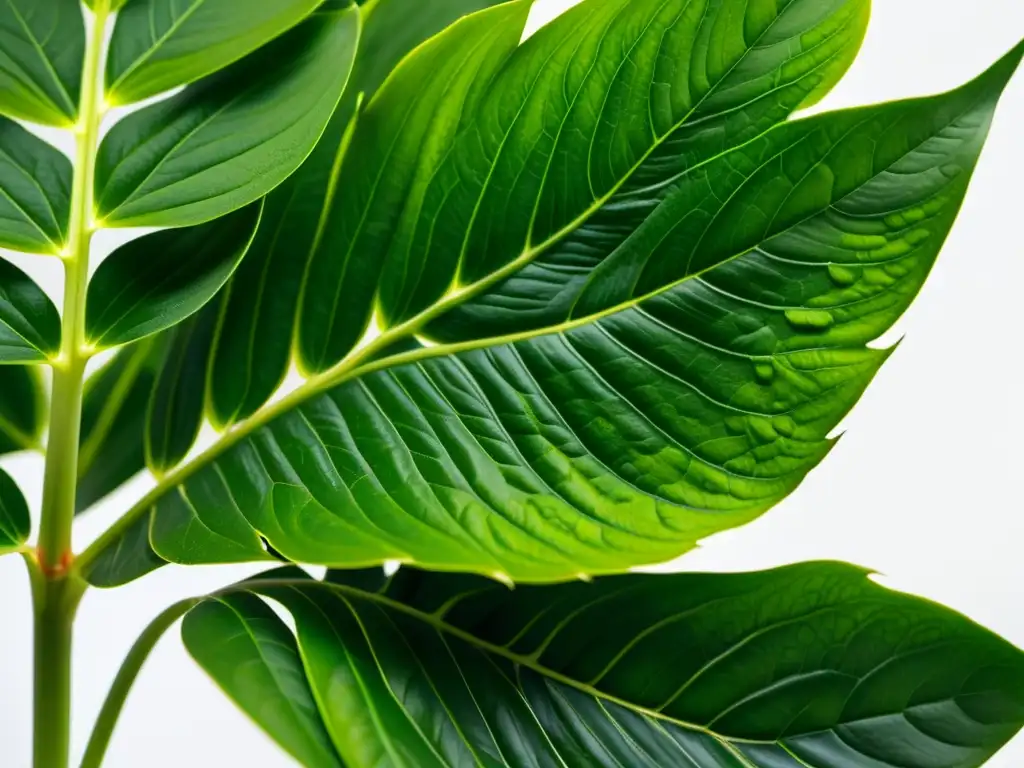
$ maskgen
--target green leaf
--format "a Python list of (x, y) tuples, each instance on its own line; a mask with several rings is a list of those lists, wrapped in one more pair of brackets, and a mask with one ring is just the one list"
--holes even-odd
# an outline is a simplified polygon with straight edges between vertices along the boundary
[(58, 150), (30, 133), (13, 121), (0, 118), (0, 246), (30, 253), (59, 254), (66, 244), (70, 205), (70, 193), (73, 170), (71, 162)]
[(27, 504), (20, 490), (15, 482), (4, 470), (0, 469), (0, 555), (16, 550), (26, 542), (31, 531), (31, 520)]
[(148, 406), (158, 373), (163, 365), (168, 343), (173, 335), (173, 331), (144, 339), (120, 349), (109, 362), (87, 380), (84, 392), (78, 486), (76, 496), (76, 513), (84, 511), (146, 468), (144, 435)]
[(290, 32), (229, 68), (186, 89), (181, 94), (127, 116), (108, 133), (101, 145), (97, 161), (96, 196), (99, 218), (106, 227), (147, 226), (185, 226), (206, 222), (261, 198), (294, 172), (311, 151), (329, 121), (348, 79), (359, 36), (360, 18), (357, 7), (339, 11), (319, 11)]
[(15, 118), (58, 127), (68, 127), (76, 121), (85, 46), (85, 31), (82, 10), (78, 0), (4, 0), (0, 5), (0, 100), (0, 113)]
[(150, 469), (159, 474), (181, 461), (187, 454), (198, 436), (203, 420), (203, 398), (206, 364), (210, 351), (218, 309), (217, 304), (212, 304), (172, 329), (164, 362), (152, 391), (146, 416), (145, 435), (146, 463)]
[[(311, 263), (299, 329), (298, 350), (302, 369), (319, 373), (337, 364), (359, 343), (375, 312), (383, 327), (401, 325), (448, 298), (467, 296), (547, 255), (566, 236), (586, 237), (559, 271), (578, 274), (592, 265), (577, 261), (595, 246), (615, 246), (602, 238), (605, 215), (653, 205), (638, 192), (668, 188), (675, 176), (763, 133), (839, 79), (859, 45), (867, 21), (868, 3), (858, 0), (788, 3), (775, 13), (731, 0), (706, 9), (683, 0), (588, 0), (570, 10), (515, 47), (529, 3), (514, 3), (483, 13), (437, 37), (402, 65), (364, 114), (342, 171), (343, 184)], [(675, 67), (671, 61), (698, 56), (693, 67)], [(478, 68), (478, 57), (492, 62)]]
[(378, 0), (366, 17), (353, 73), (347, 90), (319, 144), (301, 168), (268, 197), (258, 235), (230, 285), (210, 371), (210, 410), (215, 423), (225, 426), (247, 418), (264, 406), (283, 381), (292, 357), (292, 340), (306, 265), (322, 234), (324, 221), (341, 183), (341, 162), (347, 149), (359, 95), (369, 101), (392, 69), (413, 48), (463, 14), (495, 4), (487, 0), (435, 0), (429, 4), (416, 0)]
[(44, 362), (59, 350), (61, 335), (61, 323), (59, 314), (50, 300), (42, 290), (28, 275), (12, 264), (0, 257), (0, 364)]
[(326, 731), (304, 673), (296, 642), (288, 628), (264, 602), (254, 595), (242, 593), (207, 600), (192, 610), (182, 628), (183, 641), (194, 657), (232, 699), (262, 728), (302, 765), (311, 768), (341, 768), (342, 764)]
[[(510, 589), (482, 578), (430, 574), (403, 569), (383, 584), (372, 574), (339, 574), (335, 584), (256, 580), (245, 585), (245, 606), (257, 592), (282, 604), (293, 616), (303, 667), (328, 732), (346, 766), (566, 766), (736, 768), (978, 768), (1024, 724), (1024, 658), (1019, 650), (960, 615), (927, 601), (890, 591), (872, 583), (860, 569), (840, 564), (811, 563), (758, 573), (631, 575), (557, 586)], [(206, 603), (185, 618), (182, 634), (193, 657), (248, 711), (286, 703), (267, 686), (245, 685), (250, 657), (236, 650), (243, 630), (217, 603)], [(281, 722), (262, 720), (259, 725), (280, 742), (286, 732)], [(287, 670), (295, 675), (300, 669), (289, 652)]]
[(209, 223), (189, 228), (166, 230), (147, 235), (125, 244), (104, 260), (89, 283), (86, 319), (86, 336), (89, 343), (98, 348), (118, 346), (174, 326), (198, 311), (218, 293), (241, 262), (254, 236), (259, 223), (262, 207), (262, 201)]
[(227, 66), (257, 49), (303, 20), (320, 4), (320, 0), (278, 0), (272, 3), (253, 3), (246, 0), (188, 0), (182, 4), (175, 0), (134, 0), (118, 16), (111, 38), (107, 63), (106, 80), (109, 102), (117, 104), (129, 104), (195, 81)]
[(46, 392), (38, 366), (0, 365), (0, 455), (40, 448), (46, 421)]
[[(567, 184), (589, 174), (569, 165), (538, 187), (546, 164), (569, 162), (556, 148), (557, 127), (532, 117), (561, 102), (562, 69), (575, 76), (570, 85), (591, 96), (583, 74), (617, 67), (582, 67), (598, 37), (614, 51), (644, 50), (637, 62), (676, 60), (691, 51), (703, 24), (767, 27), (745, 65), (715, 66), (750, 79), (759, 60), (795, 78), (822, 64), (819, 47), (803, 63), (790, 35), (820, 47), (863, 10), (849, 3), (823, 18), (821, 4), (790, 3), (776, 25), (738, 15), (686, 17), (662, 29), (643, 14), (656, 6), (633, 2), (619, 21), (597, 24), (616, 3), (590, 1), (517, 47), (487, 86), (474, 86), (451, 149), (434, 151), (452, 135), (448, 113), (434, 105), (422, 118), (436, 121), (404, 155), (414, 170), (380, 163), (381, 188), (371, 194), (357, 172), (337, 197), (320, 250), (343, 274), (310, 273), (304, 307), (318, 307), (321, 333), (302, 359), (322, 373), (233, 430), (195, 460), (176, 470), (126, 517), (150, 516), (149, 542), (157, 556), (178, 563), (234, 562), (265, 557), (264, 544), (293, 562), (352, 567), (395, 560), (434, 569), (491, 573), (520, 582), (561, 580), (673, 559), (713, 533), (751, 521), (792, 492), (833, 446), (832, 433), (891, 351), (866, 346), (893, 325), (923, 284), (963, 199), (998, 97), (1021, 56), (1022, 46), (977, 80), (950, 94), (816, 116), (771, 127), (822, 85), (816, 77), (788, 90), (775, 75), (754, 78), (771, 92), (723, 79), (680, 126), (663, 135), (616, 187), (600, 162), (582, 193)], [(515, 3), (470, 18), (419, 49), (379, 93), (358, 125), (344, 165), (367, 162), (375, 140), (400, 118), (372, 120), (375, 104), (414, 112), (430, 82), (404, 89), (424, 61), (460, 61), (455, 53), (487, 44), (487, 35), (459, 33), (516, 9)], [(328, 238), (360, 221), (347, 189), (365, 191), (366, 228), (346, 268), (346, 249)], [(561, 50), (567, 59), (551, 74), (559, 88), (516, 86), (543, 55), (553, 62)], [(382, 334), (346, 352), (362, 336), (366, 320), (356, 304), (370, 296)], [(340, 286), (336, 324), (319, 288)], [(112, 534), (87, 555), (98, 564), (119, 539)], [(605, 132), (608, 123), (582, 108), (572, 114)], [(633, 131), (629, 105), (619, 101), (621, 131)], [(530, 197), (504, 201), (516, 178)], [(616, 36), (630, 32), (646, 36), (630, 47)], [(832, 30), (832, 36), (808, 32), (799, 21)], [(383, 262), (379, 292), (366, 283)], [(604, 137), (632, 159), (636, 147)], [(674, 56), (656, 55), (670, 41), (681, 46)], [(587, 196), (612, 184), (599, 206)], [(630, 87), (627, 94), (657, 94), (660, 89)], [(503, 151), (484, 151), (507, 133)]]

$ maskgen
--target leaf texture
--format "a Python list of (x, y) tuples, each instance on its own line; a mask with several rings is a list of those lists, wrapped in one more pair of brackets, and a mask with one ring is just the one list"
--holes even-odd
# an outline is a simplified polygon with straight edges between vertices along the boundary
[(120, 247), (103, 261), (89, 282), (86, 318), (86, 335), (88, 342), (97, 348), (119, 346), (176, 325), (192, 315), (214, 298), (242, 261), (258, 227), (263, 202), (258, 202), (212, 222), (190, 228), (166, 230), (143, 236)]
[[(308, 277), (299, 348), (306, 370), (319, 372), (300, 389), (235, 429), (201, 457), (171, 474), (129, 517), (149, 517), (151, 554), (119, 563), (212, 563), (265, 558), (268, 547), (292, 561), (350, 567), (395, 560), (435, 569), (491, 573), (517, 581), (549, 581), (612, 572), (676, 557), (710, 534), (750, 521), (786, 496), (830, 450), (833, 432), (890, 352), (866, 346), (894, 323), (920, 289), (959, 209), (1001, 91), (1022, 56), (1020, 46), (977, 80), (947, 94), (778, 123), (837, 77), (861, 37), (864, 5), (789, 2), (772, 17), (763, 5), (710, 4), (694, 17), (684, 3), (589, 1), (517, 47), (501, 37), (520, 8), (515, 2), (470, 17), (418, 49), (366, 108), (342, 164), (343, 179)], [(467, 63), (438, 86), (419, 79), (429, 62)], [(119, 570), (99, 553), (96, 565), (108, 579)], [(615, 103), (618, 122), (600, 119), (605, 103)], [(683, 52), (691, 57), (684, 73), (670, 66)], [(362, 339), (373, 316), (381, 335)], [(374, 168), (382, 181), (376, 188), (363, 179)], [(113, 583), (141, 575), (122, 570)]]
[(61, 322), (56, 308), (38, 285), (26, 273), (0, 257), (0, 364), (45, 362), (60, 348)]
[(277, 0), (272, 3), (253, 3), (246, 0), (133, 0), (118, 16), (111, 38), (107, 61), (106, 80), (108, 99), (111, 103), (126, 104), (138, 101), (195, 81), (217, 71), (259, 48), (301, 21), (320, 5), (320, 0)]
[(85, 46), (85, 30), (81, 4), (76, 0), (1, 0), (0, 5), (0, 113), (15, 118), (58, 127), (68, 127), (76, 121)]
[[(378, 572), (335, 573), (332, 584), (285, 580), (248, 583), (242, 595), (220, 598), (186, 617), (182, 633), (189, 651), (218, 682), (232, 686), (235, 701), (247, 709), (285, 704), (278, 692), (250, 676), (245, 690), (236, 682), (247, 657), (233, 651), (243, 631), (240, 610), (229, 624), (222, 617), (233, 599), (248, 607), (257, 592), (283, 605), (293, 617), (302, 665), (326, 728), (346, 766), (434, 766), (670, 768), (977, 768), (1024, 724), (1024, 662), (1018, 650), (959, 615), (931, 603), (881, 588), (852, 566), (814, 562), (760, 573), (631, 575), (557, 586), (510, 589), (482, 578), (430, 574), (402, 569), (388, 581)], [(262, 727), (281, 741), (285, 724), (262, 722)], [(292, 675), (301, 669), (287, 656)]]
[(47, 254), (59, 254), (65, 245), (70, 214), (70, 193), (73, 170), (71, 162), (60, 151), (33, 135), (13, 121), (0, 118), (0, 246), (23, 252)]
[(360, 16), (355, 7), (342, 10), (320, 10), (302, 24), (245, 59), (165, 100), (134, 113), (117, 124), (103, 140), (97, 160), (96, 191), (98, 214), (104, 226), (187, 226), (206, 222), (260, 199), (283, 181), (305, 160), (325, 129), (347, 83), (359, 38)]

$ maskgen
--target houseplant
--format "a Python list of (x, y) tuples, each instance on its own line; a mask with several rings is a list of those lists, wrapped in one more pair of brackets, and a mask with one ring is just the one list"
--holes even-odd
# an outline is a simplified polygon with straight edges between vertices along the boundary
[[(303, 765), (979, 765), (1023, 723), (1020, 652), (952, 612), (878, 587), (852, 566), (813, 563), (761, 574), (642, 577), (623, 572), (681, 554), (706, 535), (750, 521), (787, 495), (832, 446), (829, 435), (890, 353), (866, 346), (896, 321), (921, 286), (960, 205), (999, 95), (1022, 55), (1020, 45), (975, 81), (944, 95), (787, 121), (827, 92), (853, 59), (867, 23), (867, 0), (777, 3), (587, 0), (520, 44), (530, 3), (288, 2), (244, 5), (235, 0), (94, 2), (85, 25), (77, 2), (12, 0), (0, 16), (8, 40), (0, 109), (12, 118), (72, 128), (78, 147), (74, 164), (8, 119), (4, 246), (63, 259), (68, 279), (62, 314), (16, 266), (2, 263), (3, 407), (11, 446), (35, 446), (49, 410), (45, 493), (37, 544), (30, 546), (27, 508), (13, 481), (1, 477), (4, 546), (29, 564), (36, 600), (36, 765), (66, 766), (71, 622), (86, 585), (113, 588), (164, 565), (268, 561), (268, 575), (168, 608), (143, 635), (115, 683), (82, 764), (99, 765), (126, 691), (157, 636), (182, 614), (185, 645), (228, 694)], [(71, 517), (147, 466), (159, 485), (82, 554), (70, 551)], [(90, 237), (101, 228), (161, 227), (115, 251), (89, 275)], [(132, 113), (99, 138), (104, 113), (180, 87), (185, 90)], [(222, 433), (209, 447), (193, 450), (205, 417)], [(279, 561), (332, 567), (319, 582)], [(304, 381), (281, 396), (279, 386), (294, 361)], [(116, 354), (88, 379), (85, 363), (107, 349)], [(40, 365), (54, 370), (48, 408), (38, 378)], [(266, 600), (292, 613), (293, 632)], [(405, 565), (385, 579), (381, 563)]]

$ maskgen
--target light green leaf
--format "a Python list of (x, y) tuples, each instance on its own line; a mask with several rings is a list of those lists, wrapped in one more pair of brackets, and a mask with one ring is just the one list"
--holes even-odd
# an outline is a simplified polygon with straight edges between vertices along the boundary
[(46, 392), (38, 366), (0, 365), (0, 455), (40, 448), (46, 421)]
[(0, 118), (0, 246), (30, 253), (59, 254), (66, 243), (70, 204), (70, 193), (73, 170), (71, 162), (59, 151), (47, 143), (37, 138), (13, 121)]
[(12, 478), (0, 468), (0, 555), (16, 550), (26, 542), (31, 531), (31, 521), (27, 504), (19, 488)]
[(159, 372), (163, 366), (167, 345), (175, 332), (169, 331), (124, 347), (105, 365), (86, 381), (84, 394), (79, 465), (79, 479), (76, 497), (76, 512), (81, 513), (119, 487), (145, 468), (144, 432), (149, 401)]
[[(1020, 651), (960, 615), (929, 602), (890, 591), (870, 582), (862, 570), (841, 564), (811, 563), (757, 573), (633, 575), (548, 587), (508, 588), (482, 578), (430, 574), (403, 569), (386, 582), (376, 573), (338, 573), (333, 584), (269, 579), (242, 585), (247, 592), (229, 597), (255, 615), (255, 593), (282, 603), (294, 619), (302, 666), (295, 663), (281, 623), (272, 624), (287, 651), (281, 653), (292, 676), (304, 669), (322, 719), (344, 763), (351, 768), (404, 765), (419, 768), (558, 766), (653, 768), (979, 768), (1024, 725), (1024, 660)], [(244, 629), (226, 615), (224, 597), (202, 605), (186, 617), (182, 632), (192, 656), (249, 712), (285, 707), (286, 700), (267, 686), (247, 685), (250, 655), (238, 652)], [(283, 721), (264, 718), (258, 724), (280, 742), (288, 732)]]
[(261, 201), (212, 222), (185, 229), (164, 230), (131, 241), (118, 249), (104, 260), (89, 283), (86, 319), (86, 339), (97, 348), (119, 346), (176, 325), (202, 308), (218, 293), (241, 262), (256, 232), (262, 209)]
[(413, 48), (463, 14), (495, 4), (492, 0), (377, 0), (366, 18), (353, 74), (346, 92), (319, 144), (303, 166), (267, 198), (259, 233), (231, 283), (211, 364), (209, 400), (212, 420), (219, 425), (228, 425), (247, 418), (263, 407), (281, 384), (291, 360), (294, 328), (307, 262), (323, 231), (324, 219), (343, 181), (340, 164), (347, 148), (359, 95), (368, 102), (394, 67)]
[(195, 81), (227, 66), (262, 46), (300, 22), (320, 4), (320, 0), (276, 0), (272, 3), (243, 0), (134, 0), (118, 16), (111, 38), (106, 71), (107, 98), (113, 104), (129, 104)]
[(16, 266), (0, 258), (0, 364), (45, 362), (60, 349), (61, 323), (59, 314), (49, 298), (31, 278)]
[(341, 768), (342, 764), (326, 731), (304, 673), (296, 642), (288, 628), (264, 602), (254, 595), (242, 593), (210, 599), (193, 609), (182, 626), (182, 636), (185, 644), (196, 660), (237, 704), (287, 752), (307, 768)]
[(321, 10), (291, 31), (231, 67), (184, 90), (181, 94), (136, 112), (118, 123), (103, 140), (97, 162), (96, 195), (99, 216), (104, 226), (185, 226), (202, 223), (244, 206), (264, 196), (294, 172), (312, 150), (328, 122), (345, 88), (358, 42), (360, 23), (359, 10), (353, 7), (346, 10)]
[(0, 0), (0, 114), (41, 124), (68, 127), (76, 121), (85, 46), (85, 31), (81, 4), (76, 0)]
[[(318, 306), (322, 332), (302, 358), (321, 374), (224, 436), (200, 457), (174, 471), (126, 517), (125, 526), (149, 516), (149, 543), (162, 559), (182, 563), (233, 562), (266, 557), (264, 544), (293, 562), (352, 567), (395, 560), (435, 569), (491, 573), (520, 582), (559, 580), (673, 559), (709, 535), (754, 519), (793, 491), (835, 442), (829, 437), (890, 353), (866, 346), (893, 325), (920, 289), (961, 204), (999, 96), (1024, 46), (964, 88), (942, 95), (774, 124), (822, 84), (817, 77), (786, 90), (775, 75), (754, 78), (771, 92), (738, 83), (708, 93), (678, 129), (644, 134), (649, 145), (619, 183), (609, 176), (616, 164), (574, 167), (557, 147), (558, 126), (534, 117), (561, 103), (562, 71), (573, 73), (567, 100), (618, 95), (611, 64), (583, 67), (599, 39), (613, 51), (644, 50), (636, 61), (668, 61), (693, 52), (703, 24), (766, 28), (747, 66), (714, 66), (750, 78), (760, 60), (795, 77), (828, 60), (814, 47), (802, 65), (790, 35), (824, 45), (863, 10), (848, 3), (824, 18), (821, 3), (786, 5), (784, 23), (731, 15), (725, 2), (722, 18), (673, 14), (663, 29), (643, 13), (680, 6), (591, 0), (515, 49), (487, 85), (476, 85), (457, 114), (458, 132), (437, 105), (421, 115), (429, 123), (405, 157), (413, 170), (380, 161), (381, 186), (354, 209), (340, 187), (323, 242), (365, 216), (370, 222), (354, 249), (321, 246), (342, 272), (310, 272), (304, 307)], [(408, 63), (384, 86), (360, 122), (344, 164), (366, 162), (378, 137), (406, 113), (429, 84), (404, 87), (421, 69)], [(583, 134), (630, 159), (636, 155), (633, 114), (644, 124), (663, 113), (644, 100), (636, 109), (619, 102), (622, 136), (604, 135), (609, 125), (581, 107), (571, 113), (594, 127)], [(458, 60), (457, 53), (487, 44), (485, 34), (459, 36), (461, 29), (515, 10), (514, 3), (470, 18), (419, 49), (409, 62)], [(559, 62), (557, 90), (517, 86), (542, 57)], [(119, 546), (116, 530), (83, 558), (110, 578), (128, 580), (139, 574), (115, 571), (103, 553)], [(358, 344), (367, 320), (355, 304), (370, 296), (381, 335)], [(318, 289), (340, 287), (336, 324)], [(372, 120), (375, 105), (388, 105), (393, 90), (398, 115)], [(592, 70), (607, 87), (592, 93), (584, 73)], [(633, 98), (662, 90), (621, 86)], [(597, 23), (611, 7), (623, 11), (604, 26)], [(354, 190), (371, 188), (344, 168)], [(567, 163), (542, 184), (544, 167)], [(833, 31), (811, 35), (798, 21)], [(657, 55), (671, 40), (682, 53)], [(612, 34), (642, 36), (627, 46)], [(611, 185), (598, 205), (590, 194)]]
[(206, 365), (217, 320), (218, 306), (212, 303), (170, 331), (166, 355), (150, 397), (146, 418), (145, 433), (146, 465), (158, 474), (181, 461), (187, 454), (198, 436), (203, 418), (203, 396)]

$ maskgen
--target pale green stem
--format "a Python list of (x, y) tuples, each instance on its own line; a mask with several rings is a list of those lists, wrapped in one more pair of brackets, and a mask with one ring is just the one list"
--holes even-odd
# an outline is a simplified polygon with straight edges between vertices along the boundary
[(76, 135), (75, 173), (72, 191), (68, 247), (61, 255), (65, 266), (62, 343), (59, 356), (52, 361), (53, 383), (40, 530), (37, 557), (42, 582), (34, 591), (35, 615), (34, 768), (68, 768), (70, 736), (72, 625), (86, 584), (69, 572), (72, 559), (71, 529), (74, 515), (84, 372), (89, 356), (84, 343), (85, 304), (93, 220), (94, 165), (103, 108), (99, 77), (108, 13), (107, 0), (95, 3), (92, 28), (86, 47)]

